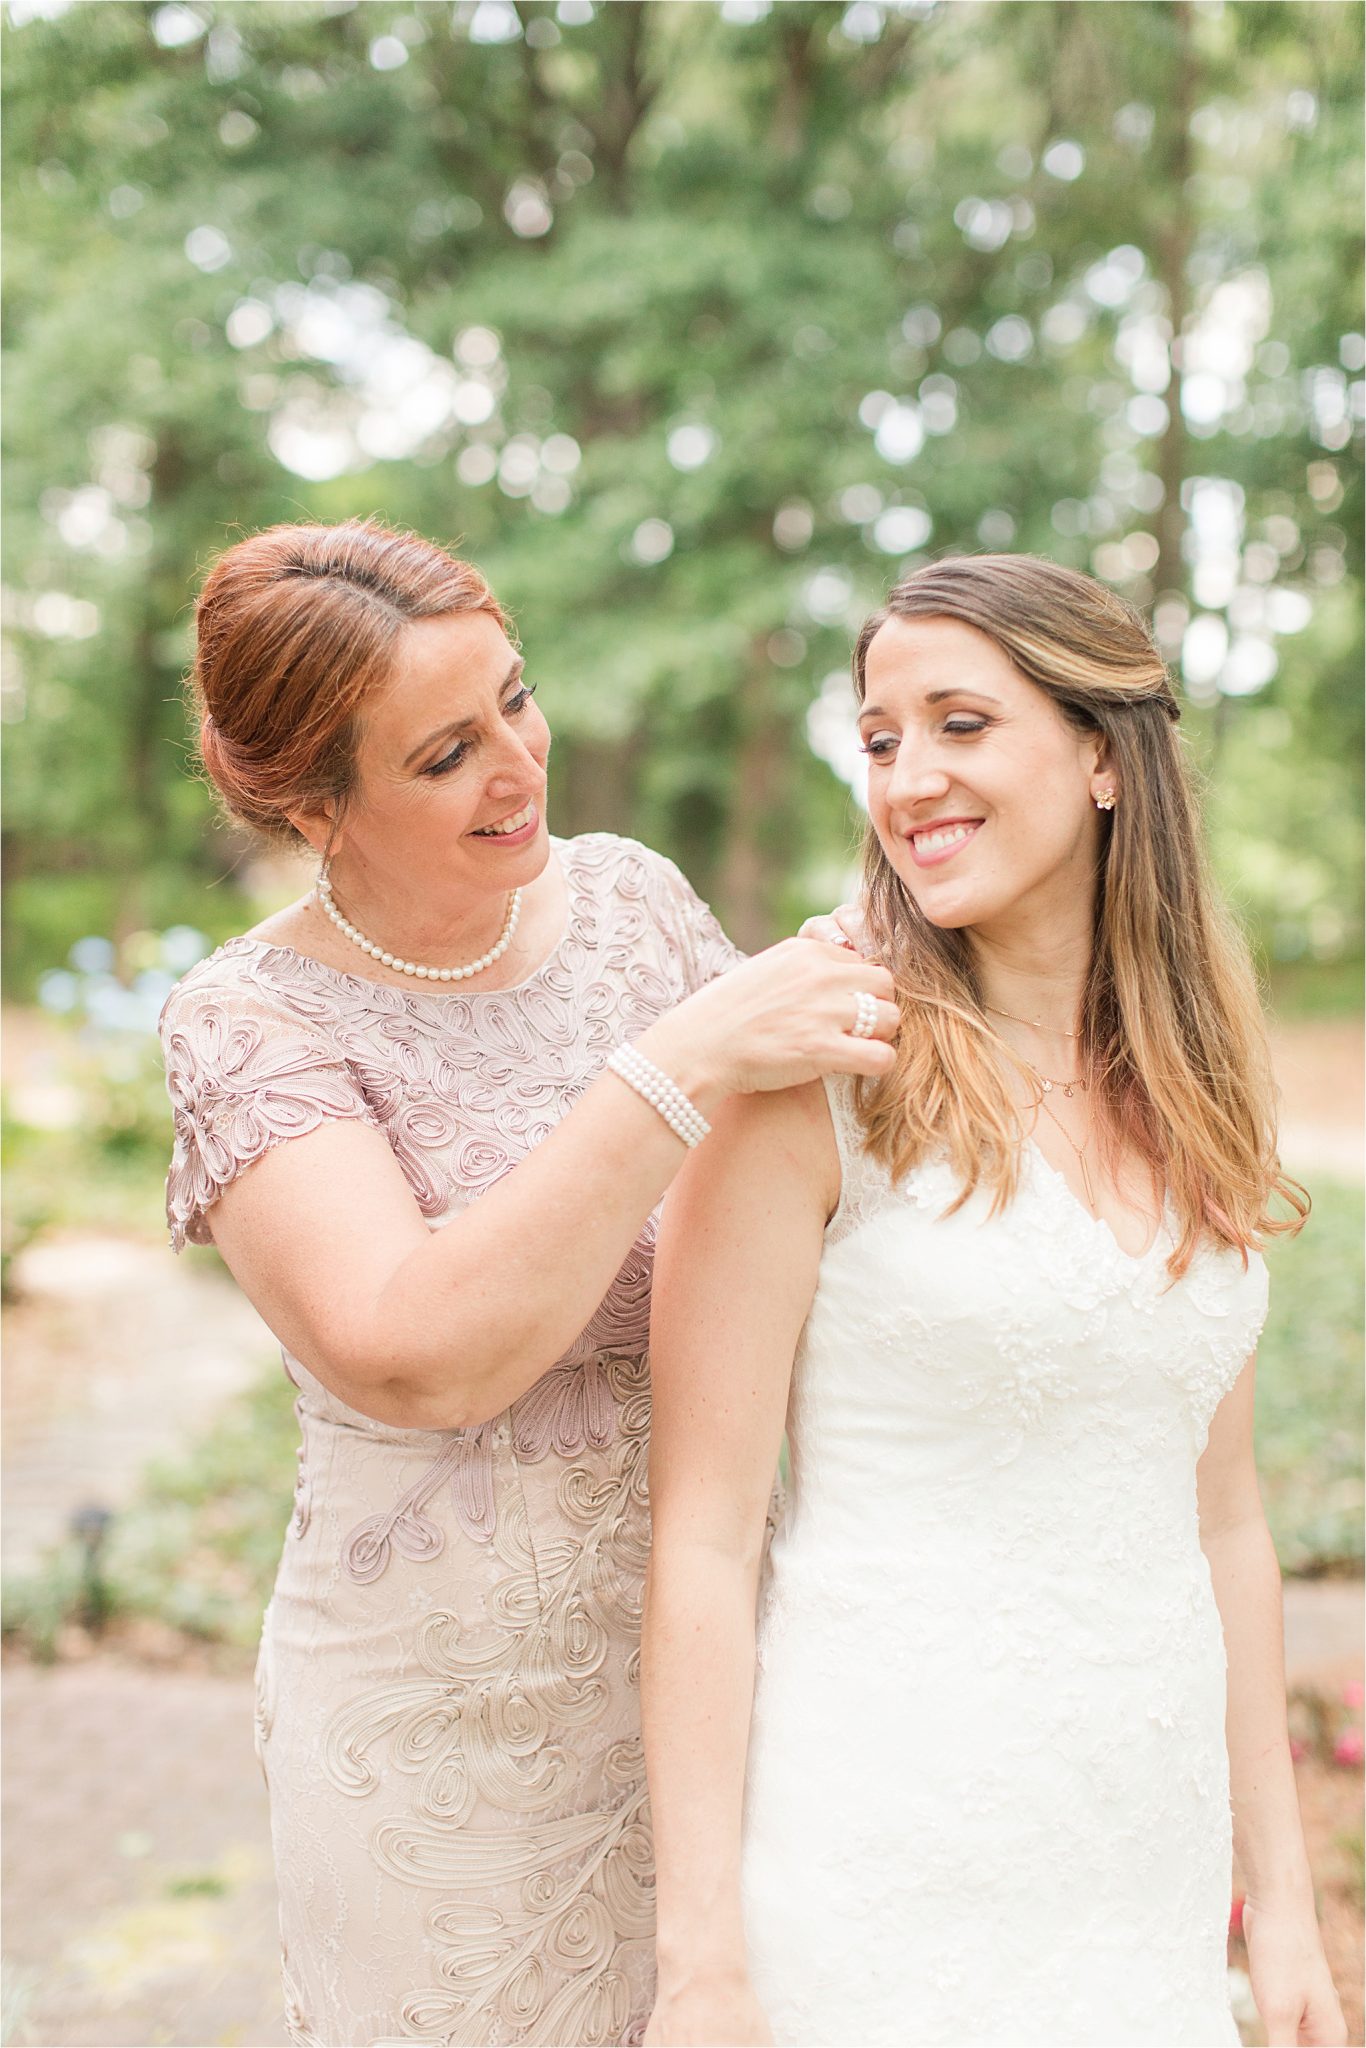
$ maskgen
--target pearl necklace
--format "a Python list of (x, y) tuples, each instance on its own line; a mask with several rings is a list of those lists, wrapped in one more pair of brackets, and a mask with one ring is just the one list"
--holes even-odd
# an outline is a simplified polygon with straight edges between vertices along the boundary
[(520, 913), (522, 891), (520, 887), (512, 889), (502, 931), (496, 944), (477, 960), (461, 967), (447, 968), (429, 967), (401, 959), (369, 939), (340, 913), (333, 901), (328, 867), (324, 863), (315, 886), (315, 893), (322, 909), (334, 924), (348, 939), (381, 964), (409, 976), (447, 982), (465, 979), (481, 973), (505, 954), (514, 936)]

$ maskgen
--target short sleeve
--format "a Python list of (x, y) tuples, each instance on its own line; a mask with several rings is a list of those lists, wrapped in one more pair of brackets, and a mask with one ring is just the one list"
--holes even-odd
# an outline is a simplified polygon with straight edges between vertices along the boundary
[(687, 992), (692, 994), (730, 970), (746, 957), (728, 938), (717, 919), (673, 862), (661, 855), (653, 854), (651, 895), (654, 900), (651, 907), (657, 923), (678, 948)]
[(182, 983), (167, 1001), (160, 1024), (166, 1081), (174, 1116), (174, 1147), (165, 1191), (172, 1248), (212, 1243), (206, 1214), (227, 1186), (274, 1145), (308, 1134), (330, 1119), (377, 1121), (355, 1078), (320, 1024), (299, 1016), (266, 993), (232, 977)]

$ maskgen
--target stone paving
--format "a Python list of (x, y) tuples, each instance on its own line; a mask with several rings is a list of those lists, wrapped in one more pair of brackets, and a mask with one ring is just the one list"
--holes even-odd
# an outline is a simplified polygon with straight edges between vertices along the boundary
[[(280, 2014), (275, 1904), (264, 1784), (253, 1754), (251, 1679), (120, 1663), (102, 1656), (45, 1669), (7, 1660), (0, 1692), (4, 1843), (4, 1963), (0, 2039), (19, 2048), (154, 2048), (275, 2047), (286, 2039)], [(149, 1460), (183, 1447), (279, 1353), (273, 1337), (212, 1254), (193, 1252), (177, 1262), (163, 1245), (132, 1237), (54, 1234), (27, 1248), (16, 1267), (21, 1297), (6, 1317), (2, 1543), (6, 1573), (20, 1574), (67, 1531), (73, 1512), (91, 1503), (115, 1510), (131, 1497)]]
[(264, 1785), (252, 1751), (251, 1681), (124, 1666), (102, 1657), (44, 1669), (7, 1662), (3, 1685), (4, 2039), (18, 2048), (275, 2048), (286, 2040), (280, 2012), (275, 1905)]

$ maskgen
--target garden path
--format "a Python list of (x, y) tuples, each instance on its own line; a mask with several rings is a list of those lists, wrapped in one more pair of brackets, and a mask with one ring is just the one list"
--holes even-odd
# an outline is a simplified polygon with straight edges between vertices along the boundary
[(127, 1665), (99, 1657), (45, 1668), (7, 1662), (0, 1720), (4, 1735), (3, 1821), (5, 1833), (3, 2040), (17, 2048), (147, 2048), (147, 2044), (175, 2044), (175, 2048), (275, 2048), (286, 2040), (279, 1993), (276, 1917), (264, 1784), (252, 1753), (251, 1679)]
[(146, 1465), (209, 1427), (228, 1400), (254, 1381), (279, 1346), (213, 1254), (197, 1251), (175, 1261), (163, 1245), (129, 1236), (56, 1233), (29, 1244), (14, 1262), (16, 1301), (6, 1314), (3, 1456), (0, 1466), (0, 1541), (6, 1574), (23, 1575), (67, 1532), (73, 1513), (89, 1505), (115, 1510), (128, 1502)]
[(1363, 1023), (1360, 1017), (1312, 1019), (1278, 1024), (1272, 1031), (1272, 1053), (1281, 1094), (1280, 1142), (1283, 1156), (1290, 1170), (1360, 1182), (1366, 1175), (1366, 1062), (1363, 1058)]

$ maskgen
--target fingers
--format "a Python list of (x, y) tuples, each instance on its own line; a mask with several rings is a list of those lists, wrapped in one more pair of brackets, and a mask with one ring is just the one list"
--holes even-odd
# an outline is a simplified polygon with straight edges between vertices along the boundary
[(813, 915), (805, 920), (799, 928), (797, 936), (807, 940), (816, 940), (848, 951), (861, 952), (865, 925), (862, 909), (859, 905), (846, 903), (838, 906), (830, 913)]
[(1297, 2048), (1325, 2048), (1345, 2048), (1348, 2038), (1346, 2024), (1339, 2008), (1334, 2012), (1325, 2005), (1317, 2006), (1311, 2003), (1298, 2030)]
[(1314, 2048), (1343, 2048), (1349, 2038), (1340, 2003), (1333, 1988), (1329, 1986), (1318, 1996), (1310, 1995), (1301, 2024), (1301, 2042), (1314, 2044)]
[(799, 928), (797, 935), (801, 939), (818, 941), (847, 950), (853, 950), (853, 942), (842, 929), (836, 915), (823, 914), (807, 918)]
[(1300, 2048), (1303, 2007), (1300, 2002), (1281, 2001), (1273, 2004), (1269, 2002), (1261, 2016), (1267, 2036), (1268, 2048)]
[(895, 982), (889, 970), (876, 961), (865, 959), (846, 947), (827, 946), (824, 951), (831, 964), (849, 986), (862, 989), (883, 1000), (891, 1001), (895, 993)]
[(894, 1041), (899, 1033), (901, 1022), (900, 1010), (894, 1002), (886, 1000), (876, 1000), (876, 1016), (872, 1030), (859, 1035), (886, 1042)]
[(895, 1047), (878, 1039), (854, 1039), (846, 1034), (829, 1056), (828, 1061), (822, 1061), (820, 1070), (876, 1078), (891, 1072), (895, 1064)]
[(832, 919), (841, 932), (844, 942), (861, 953), (866, 933), (865, 919), (860, 905), (840, 905), (832, 914)]

